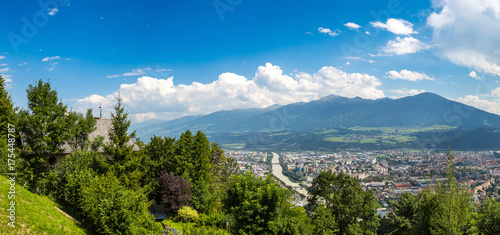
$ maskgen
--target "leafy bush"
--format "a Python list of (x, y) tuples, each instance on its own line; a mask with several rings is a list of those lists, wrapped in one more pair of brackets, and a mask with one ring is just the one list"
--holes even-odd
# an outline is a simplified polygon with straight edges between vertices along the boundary
[(160, 172), (158, 177), (158, 181), (159, 185), (157, 195), (157, 201), (162, 204), (165, 204), (165, 210), (170, 213), (175, 213), (182, 207), (188, 204), (188, 203), (191, 198), (191, 187), (185, 178), (180, 176), (176, 176), (171, 173)]
[(188, 206), (183, 206), (182, 208), (178, 210), (178, 218), (183, 222), (197, 222), (199, 218), (199, 215), (197, 211), (192, 208)]
[(109, 173), (104, 175), (92, 178), (87, 185), (82, 188), (80, 204), (85, 216), (91, 220), (96, 230), (101, 234), (144, 234), (159, 233), (161, 230), (161, 225), (154, 222), (154, 218), (149, 214), (148, 207), (149, 203), (146, 197), (143, 193), (125, 189), (119, 182), (114, 174)]

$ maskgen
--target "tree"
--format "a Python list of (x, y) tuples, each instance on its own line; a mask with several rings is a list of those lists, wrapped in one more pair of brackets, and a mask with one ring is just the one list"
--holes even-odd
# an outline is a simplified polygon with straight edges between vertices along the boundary
[(23, 141), (23, 160), (21, 166), (23, 169), (21, 177), (28, 181), (30, 187), (39, 191), (45, 179), (45, 173), (47, 169), (47, 154), (54, 154), (63, 152), (63, 146), (72, 135), (67, 131), (69, 128), (66, 116), (67, 110), (67, 106), (58, 101), (58, 95), (57, 91), (53, 90), (49, 82), (44, 82), (40, 79), (35, 86), (29, 85), (27, 90), (28, 106), (28, 110), (21, 110), (18, 126), (21, 138)]
[(128, 118), (128, 113), (124, 109), (122, 105), (122, 100), (120, 96), (116, 98), (118, 103), (114, 106), (115, 114), (111, 113), (112, 125), (111, 129), (108, 131), (109, 135), (110, 142), (105, 144), (105, 151), (114, 156), (114, 162), (119, 163), (123, 163), (126, 159), (132, 155), (134, 145), (130, 143), (131, 139), (135, 138), (135, 131), (129, 135), (127, 132), (130, 126), (131, 122)]
[[(8, 126), (9, 124), (13, 125), (17, 127), (17, 122), (11, 96), (9, 94), (6, 90), (5, 80), (0, 75), (0, 137), (0, 169), (0, 174), (6, 173), (8, 161), (8, 150), (9, 148), (7, 144), (8, 136), (9, 132), (8, 131)], [(12, 134), (17, 138), (19, 133), (13, 132)]]
[(84, 117), (82, 113), (75, 112), (71, 112), (67, 115), (68, 125), (68, 131), (70, 134), (69, 138), (67, 142), (70, 147), (75, 151), (80, 150), (88, 150), (91, 144), (91, 143), (88, 137), (90, 133), (96, 130), (95, 124), (96, 126), (96, 121), (92, 113), (92, 109), (88, 109), (86, 114)]
[(489, 198), (483, 201), (479, 209), (479, 218), (477, 222), (477, 227), (480, 233), (486, 235), (491, 235), (500, 234), (500, 203), (492, 198)]
[(0, 124), (2, 128), (0, 128), (0, 136), (2, 139), (3, 143), (7, 142), (3, 140), (7, 139), (7, 136), (8, 133), (7, 128), (8, 124), (17, 125), (17, 123), (15, 123), (15, 108), (14, 110), (12, 99), (9, 93), (7, 92), (6, 87), (5, 81), (1, 75), (0, 77)]
[(393, 227), (391, 234), (464, 234), (469, 232), (473, 229), (472, 220), (474, 208), (468, 189), (465, 185), (459, 185), (454, 176), (453, 155), (449, 150), (447, 154), (448, 158), (446, 171), (447, 179), (446, 184), (438, 182), (434, 191), (427, 189), (415, 195), (405, 194), (402, 195), (399, 202), (394, 204), (394, 216), (390, 215), (392, 227)]
[(358, 181), (343, 173), (336, 174), (329, 171), (322, 172), (313, 180), (308, 205), (312, 211), (315, 224), (327, 224), (325, 225), (337, 224), (338, 234), (375, 234), (377, 228), (379, 224), (379, 218), (376, 214), (377, 204), (372, 191), (364, 191)]
[(199, 130), (194, 137), (192, 148), (191, 161), (193, 164), (193, 168), (191, 173), (192, 187), (192, 203), (195, 209), (201, 212), (208, 212), (211, 200), (210, 190), (210, 186), (212, 182), (211, 178), (211, 174), (212, 168), (210, 161), (211, 151), (209, 142), (205, 135)]
[(51, 153), (59, 153), (63, 152), (62, 146), (64, 145), (70, 136), (68, 132), (68, 123), (66, 119), (67, 106), (58, 101), (58, 92), (52, 89), (49, 82), (44, 82), (40, 79), (37, 85), (30, 85), (26, 91), (28, 100), (28, 110), (22, 110), (20, 113), (20, 123), (19, 127), (22, 134), (22, 138), (24, 142), (23, 146), (26, 153), (31, 155), (40, 156)]
[(187, 181), (187, 180), (180, 176), (176, 176), (171, 173), (161, 172), (158, 177), (158, 181), (159, 185), (157, 195), (157, 201), (162, 204), (165, 204), (165, 210), (169, 213), (175, 214), (179, 209), (188, 204), (191, 198), (191, 187)]
[(84, 216), (92, 223), (94, 229), (100, 234), (158, 234), (162, 231), (160, 223), (155, 223), (154, 219), (150, 214), (148, 208), (150, 204), (143, 193), (127, 189), (121, 185), (119, 179), (111, 172), (91, 178), (89, 182), (81, 188), (81, 196), (79, 202), (81, 208)]
[(248, 171), (245, 175), (234, 175), (229, 181), (226, 195), (224, 198), (224, 209), (235, 218), (235, 224), (231, 225), (233, 232), (237, 234), (274, 234), (280, 231), (282, 206), (286, 203), (290, 196), (289, 190), (280, 188), (278, 184), (273, 181), (270, 175), (264, 180), (255, 177)]

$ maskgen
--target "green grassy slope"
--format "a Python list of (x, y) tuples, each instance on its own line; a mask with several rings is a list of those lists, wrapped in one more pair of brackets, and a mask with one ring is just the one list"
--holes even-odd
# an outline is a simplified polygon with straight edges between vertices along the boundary
[(23, 188), (22, 185), (17, 185), (21, 183), (16, 181), (15, 208), (16, 219), (14, 228), (8, 225), (10, 221), (8, 217), (10, 204), (11, 199), (8, 198), (10, 187), (9, 183), (4, 176), (0, 176), (0, 234), (82, 234), (86, 234), (85, 230), (73, 221), (65, 216), (55, 208), (55, 203), (46, 197), (34, 194)]

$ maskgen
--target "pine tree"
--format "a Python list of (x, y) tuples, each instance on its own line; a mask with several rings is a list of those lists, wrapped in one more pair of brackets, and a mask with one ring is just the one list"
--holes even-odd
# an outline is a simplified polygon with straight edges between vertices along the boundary
[(135, 131), (129, 135), (127, 132), (130, 126), (131, 122), (128, 118), (128, 113), (124, 109), (121, 98), (118, 94), (117, 100), (118, 104), (114, 106), (115, 114), (111, 113), (112, 126), (110, 130), (108, 131), (109, 135), (110, 142), (105, 144), (105, 151), (114, 156), (114, 163), (123, 163), (126, 159), (132, 155), (134, 145), (128, 143), (136, 136)]
[(191, 160), (193, 163), (193, 170), (191, 173), (191, 177), (193, 186), (193, 190), (192, 203), (196, 210), (203, 212), (207, 212), (210, 195), (209, 191), (211, 183), (211, 173), (212, 167), (210, 163), (211, 151), (209, 142), (206, 136), (199, 130), (194, 137), (193, 146), (193, 150), (191, 156)]

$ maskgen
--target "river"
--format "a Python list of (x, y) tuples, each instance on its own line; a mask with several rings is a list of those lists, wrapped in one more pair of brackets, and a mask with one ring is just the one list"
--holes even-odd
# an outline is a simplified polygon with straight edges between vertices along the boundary
[[(307, 196), (307, 190), (305, 190), (302, 186), (297, 183), (292, 182), (289, 178), (284, 175), (283, 174), (283, 170), (280, 164), (279, 163), (279, 156), (276, 152), (272, 152), (273, 156), (272, 161), (272, 171), (275, 176), (287, 185), (293, 187), (295, 191), (296, 191), (300, 194)], [(302, 189), (297, 189), (294, 187), (299, 187)]]

